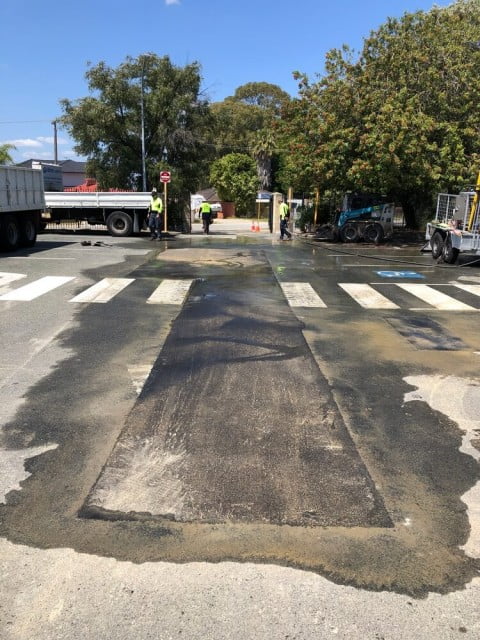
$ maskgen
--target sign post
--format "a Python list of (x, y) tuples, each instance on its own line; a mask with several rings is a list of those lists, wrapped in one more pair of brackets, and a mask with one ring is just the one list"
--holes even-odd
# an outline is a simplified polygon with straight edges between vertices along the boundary
[(167, 185), (171, 179), (171, 173), (168, 171), (160, 171), (160, 180), (164, 186), (164, 223), (163, 225), (164, 233), (167, 233)]

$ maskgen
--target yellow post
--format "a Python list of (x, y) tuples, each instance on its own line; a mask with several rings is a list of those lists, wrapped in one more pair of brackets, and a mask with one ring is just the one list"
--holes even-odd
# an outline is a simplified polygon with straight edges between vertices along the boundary
[(475, 195), (472, 204), (469, 217), (468, 226), (467, 230), (470, 231), (472, 230), (476, 212), (479, 204), (480, 198), (480, 171), (477, 177), (477, 181), (475, 189)]
[(290, 231), (293, 231), (294, 225), (293, 217), (292, 212), (293, 189), (294, 188), (290, 187), (289, 186), (288, 190), (288, 194), (287, 196), (289, 209), (290, 213), (290, 217), (288, 225)]
[(164, 182), (164, 223), (163, 227), (164, 233), (167, 233), (167, 182)]
[(319, 200), (320, 194), (319, 195), (319, 190), (318, 186), (315, 190), (315, 197), (314, 216), (314, 228), (317, 224), (318, 210), (319, 204)]

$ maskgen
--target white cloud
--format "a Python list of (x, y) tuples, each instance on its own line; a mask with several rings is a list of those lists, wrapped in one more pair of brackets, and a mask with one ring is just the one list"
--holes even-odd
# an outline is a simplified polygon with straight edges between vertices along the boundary
[[(54, 143), (54, 137), (52, 136), (44, 137), (46, 136), (41, 136), (36, 139), (39, 141), (46, 144), (53, 145)], [(66, 139), (59, 137), (57, 139), (57, 144), (70, 144), (70, 142)]]
[(35, 150), (34, 154), (31, 153), (33, 152), (28, 151), (24, 151), (20, 154), (22, 158), (27, 160), (31, 159), (33, 154), (35, 159), (42, 160), (52, 159), (53, 155), (52, 151), (48, 152), (49, 151), (41, 151), (39, 152)]
[(30, 139), (19, 139), (6, 141), (7, 144), (11, 144), (17, 148), (28, 147), (33, 147), (38, 148), (43, 146), (41, 141), (38, 139)]

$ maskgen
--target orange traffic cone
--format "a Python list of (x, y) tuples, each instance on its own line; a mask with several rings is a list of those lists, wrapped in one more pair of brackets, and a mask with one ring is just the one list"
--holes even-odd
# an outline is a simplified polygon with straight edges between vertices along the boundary
[(255, 230), (256, 232), (260, 232), (260, 226), (258, 221), (257, 221), (255, 226)]
[(251, 230), (253, 233), (256, 229), (255, 222), (256, 221), (252, 220), (251, 229)]

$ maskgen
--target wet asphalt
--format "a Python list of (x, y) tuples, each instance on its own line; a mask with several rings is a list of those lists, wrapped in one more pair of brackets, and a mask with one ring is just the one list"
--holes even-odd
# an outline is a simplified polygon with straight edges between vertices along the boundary
[[(470, 380), (477, 376), (480, 341), (470, 313), (414, 312), (405, 307), (403, 292), (395, 293), (400, 310), (367, 312), (338, 294), (337, 282), (378, 282), (378, 270), (406, 268), (422, 274), (427, 281), (444, 284), (463, 276), (477, 277), (476, 267), (438, 268), (416, 246), (342, 249), (303, 239), (281, 244), (267, 235), (226, 240), (213, 234), (209, 239), (175, 237), (152, 251), (145, 240), (138, 241), (150, 251), (147, 256), (94, 270), (95, 278), (117, 275), (135, 278), (138, 286), (100, 310), (90, 305), (77, 313), (76, 322), (59, 337), (63, 348), (71, 354), (29, 391), (24, 404), (5, 428), (2, 445), (8, 448), (56, 443), (59, 447), (26, 462), (31, 475), (0, 507), (0, 533), (10, 541), (40, 548), (70, 547), (80, 552), (133, 561), (262, 561), (312, 570), (342, 584), (421, 595), (431, 591), (445, 593), (467, 584), (478, 571), (478, 561), (461, 551), (471, 528), (462, 496), (480, 479), (478, 462), (460, 451), (461, 433), (457, 424), (422, 401), (404, 404), (405, 394), (413, 389), (406, 377), (456, 375)], [(193, 278), (189, 298), (181, 309), (145, 307), (144, 300), (153, 287), (164, 278)], [(327, 302), (327, 309), (291, 309), (278, 286), (281, 281), (310, 282)], [(127, 364), (152, 358), (152, 372), (138, 399), (132, 388)], [(410, 339), (418, 322), (431, 333), (429, 343)], [(454, 349), (441, 348), (451, 340), (458, 340)]]

